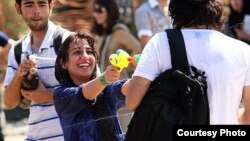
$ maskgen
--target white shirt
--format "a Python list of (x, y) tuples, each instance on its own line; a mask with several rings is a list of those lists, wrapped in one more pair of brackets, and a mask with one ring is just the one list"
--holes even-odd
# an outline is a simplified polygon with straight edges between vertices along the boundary
[[(243, 86), (250, 85), (250, 46), (238, 40), (229, 37), (219, 32), (211, 30), (204, 30), (184, 29), (182, 31), (184, 38), (188, 60), (189, 64), (194, 66), (206, 72), (208, 87), (208, 95), (210, 111), (210, 124), (238, 124), (237, 113), (239, 106), (241, 102)], [(168, 41), (165, 31), (157, 34), (148, 42), (143, 51), (138, 65), (134, 73), (134, 76), (140, 76), (153, 81), (159, 74), (172, 67)]]
[(164, 31), (164, 29), (168, 28), (172, 28), (172, 26), (170, 18), (168, 15), (168, 4), (169, 0), (167, 2), (166, 6), (162, 9), (160, 8), (159, 3), (157, 0), (148, 0), (148, 2), (145, 2), (136, 10), (135, 15), (135, 19), (134, 17), (136, 27), (138, 32), (138, 37), (141, 37), (145, 35), (150, 37), (159, 32)]
[[(43, 139), (43, 141), (64, 141), (63, 134), (57, 114), (54, 107), (54, 103), (45, 103), (39, 104), (35, 103), (31, 103), (29, 119), (28, 120), (28, 128), (26, 140), (39, 140)], [(37, 55), (40, 58), (37, 58), (37, 63), (39, 79), (43, 84), (47, 88), (53, 91), (53, 87), (54, 88), (59, 85), (55, 77), (54, 72), (54, 68), (56, 55), (54, 51), (53, 39), (52, 38), (53, 34), (56, 30), (57, 26), (50, 22), (49, 21), (49, 26), (48, 30), (44, 39)], [(14, 53), (14, 47), (12, 47), (9, 54), (8, 59), (8, 65), (4, 82), (5, 86), (9, 84), (17, 71), (18, 65), (15, 58)], [(31, 49), (31, 37), (30, 32), (22, 42), (22, 49), (21, 60), (23, 60), (29, 53), (29, 55), (33, 53)], [(68, 36), (70, 32), (63, 35), (63, 41)]]
[(249, 35), (250, 35), (250, 14), (246, 14), (244, 17), (243, 24), (243, 28), (245, 32)]

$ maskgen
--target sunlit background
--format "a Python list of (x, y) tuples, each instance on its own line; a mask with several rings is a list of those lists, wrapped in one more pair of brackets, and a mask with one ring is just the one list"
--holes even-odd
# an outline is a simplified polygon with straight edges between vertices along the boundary
[[(72, 31), (77, 31), (90, 32), (90, 28), (92, 20), (93, 20), (92, 13), (93, 0), (53, 0), (53, 10), (51, 14), (51, 20), (60, 25)], [(23, 140), (26, 130), (27, 118), (29, 113), (28, 110), (24, 110), (19, 108), (12, 110), (7, 110), (4, 105), (1, 97), (1, 111), (5, 113), (0, 115), (6, 115), (1, 117), (1, 125), (3, 128), (3, 132), (5, 136), (5, 141), (19, 141)], [(17, 40), (24, 36), (28, 31), (27, 25), (23, 22), (22, 17), (17, 15), (14, 6), (15, 0), (0, 0), (0, 30), (4, 32), (8, 35), (15, 40)], [(119, 6), (119, 11), (121, 15), (121, 21), (127, 25), (130, 29), (133, 35), (137, 38), (136, 31), (134, 24), (133, 17), (134, 12), (138, 7), (144, 0), (116, 0)], [(228, 0), (223, 0), (225, 9), (225, 16), (227, 16), (230, 12), (228, 5)], [(4, 68), (1, 68), (0, 74), (2, 80), (4, 73)], [(0, 64), (4, 64), (4, 59), (0, 59)], [(126, 114), (120, 115), (122, 118), (126, 118)], [(0, 58), (4, 58), (1, 55)], [(1, 93), (2, 96), (2, 90)]]

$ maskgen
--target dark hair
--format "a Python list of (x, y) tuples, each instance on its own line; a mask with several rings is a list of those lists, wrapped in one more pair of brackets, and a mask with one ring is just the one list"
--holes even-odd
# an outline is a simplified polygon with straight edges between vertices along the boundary
[[(56, 60), (55, 65), (55, 76), (57, 80), (60, 84), (75, 85), (70, 76), (67, 70), (63, 69), (62, 66), (64, 64), (69, 60), (68, 51), (70, 44), (71, 43), (75, 41), (77, 39), (85, 39), (91, 48), (92, 48), (94, 52), (94, 56), (98, 61), (98, 56), (95, 50), (94, 45), (94, 38), (91, 36), (85, 33), (77, 32), (78, 33), (73, 33), (67, 37), (65, 41), (64, 41), (60, 47)], [(97, 65), (96, 65), (94, 70), (90, 79), (91, 80), (95, 78), (96, 78), (97, 72)], [(97, 61), (96, 64), (98, 63)]]
[(209, 28), (213, 28), (219, 30), (221, 30), (223, 25), (224, 25), (225, 19), (223, 15), (223, 5), (221, 1), (219, 0), (171, 0), (169, 6), (170, 17), (172, 18), (174, 28), (179, 29), (185, 27), (193, 27), (201, 25), (206, 25), (208, 29)]
[(91, 31), (95, 34), (100, 35), (107, 34), (105, 35), (112, 33), (112, 29), (117, 22), (118, 22), (119, 18), (119, 10), (117, 5), (115, 1), (111, 0), (95, 0), (95, 4), (97, 4), (105, 8), (106, 8), (107, 14), (107, 27), (105, 29), (94, 20), (94, 21)]
[[(21, 5), (22, 0), (16, 0), (16, 3), (19, 5)], [(49, 4), (53, 1), (52, 0), (48, 0)]]
[(243, 0), (243, 11), (242, 12), (246, 14), (250, 14), (250, 7), (249, 9), (250, 5), (250, 1), (248, 0)]
[(231, 31), (234, 38), (238, 38), (236, 36), (235, 28), (241, 28), (242, 24), (243, 24), (243, 20), (244, 16), (243, 12), (240, 12), (240, 13), (236, 11), (233, 9), (231, 4), (229, 5), (230, 11), (230, 13), (228, 17), (228, 22), (229, 30)]

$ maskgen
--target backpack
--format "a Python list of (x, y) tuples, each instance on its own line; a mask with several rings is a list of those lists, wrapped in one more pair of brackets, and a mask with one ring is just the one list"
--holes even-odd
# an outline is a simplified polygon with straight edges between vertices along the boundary
[[(68, 31), (67, 30), (63, 28), (59, 27), (58, 26), (52, 37), (53, 39), (54, 50), (56, 54), (59, 52), (59, 49), (61, 45), (63, 36), (64, 33)], [(25, 37), (21, 39), (18, 41), (17, 42), (14, 47), (14, 52), (15, 58), (18, 64), (18, 66), (21, 62), (22, 46), (22, 41), (28, 36), (25, 36)], [(30, 106), (30, 101), (25, 98), (22, 95), (21, 97), (21, 101), (20, 99), (19, 107), (23, 109), (28, 109)]]
[(201, 125), (205, 124), (209, 124), (209, 108), (207, 96), (207, 85), (206, 81), (205, 72), (201, 71), (197, 69), (193, 66), (189, 66), (187, 59), (184, 41), (181, 31), (176, 29), (167, 29), (166, 32), (168, 36), (170, 48), (172, 68), (164, 72), (157, 77), (151, 84), (147, 92), (142, 101), (136, 110), (128, 126), (127, 132), (125, 137), (125, 141), (172, 141), (174, 134), (173, 130), (176, 125), (186, 125), (197, 124)]
[[(62, 42), (63, 35), (67, 30), (63, 28), (59, 27), (58, 26), (52, 37), (53, 38), (53, 42), (55, 53), (57, 54), (59, 50), (59, 48)], [(15, 58), (18, 64), (18, 66), (21, 62), (22, 46), (22, 41), (25, 39), (26, 35), (25, 37), (18, 41), (17, 42), (14, 47), (14, 52)]]

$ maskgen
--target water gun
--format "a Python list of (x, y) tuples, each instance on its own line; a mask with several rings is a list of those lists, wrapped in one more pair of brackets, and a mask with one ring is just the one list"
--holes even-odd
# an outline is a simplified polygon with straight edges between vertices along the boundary
[(136, 54), (133, 56), (129, 56), (128, 61), (134, 65), (136, 66), (139, 62), (140, 56), (142, 54)]
[(112, 65), (120, 68), (119, 72), (121, 72), (123, 68), (129, 67), (128, 66), (131, 62), (133, 65), (137, 65), (139, 61), (140, 55), (141, 54), (137, 54), (133, 56), (131, 56), (125, 51), (121, 49), (118, 49), (116, 52), (116, 54), (111, 54), (109, 58), (109, 60)]

